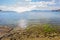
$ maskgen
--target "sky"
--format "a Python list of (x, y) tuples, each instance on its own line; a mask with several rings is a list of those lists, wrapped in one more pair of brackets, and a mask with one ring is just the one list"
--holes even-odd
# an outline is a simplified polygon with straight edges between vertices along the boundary
[(48, 10), (59, 9), (60, 5), (60, 0), (0, 0), (0, 10), (9, 11), (15, 11), (20, 13), (21, 12), (29, 11), (34, 10)]

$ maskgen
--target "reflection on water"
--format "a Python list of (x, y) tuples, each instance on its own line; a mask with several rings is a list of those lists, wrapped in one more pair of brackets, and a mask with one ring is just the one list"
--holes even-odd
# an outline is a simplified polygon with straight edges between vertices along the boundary
[(60, 19), (56, 18), (57, 19), (53, 18), (55, 19), (27, 19), (29, 20), (25, 19), (20, 19), (18, 22), (18, 26), (24, 28), (25, 28), (30, 25), (41, 24), (48, 24), (46, 23), (56, 25), (60, 25)]
[(23, 19), (22, 19), (18, 22), (18, 26), (23, 28), (26, 27), (27, 27), (27, 20)]

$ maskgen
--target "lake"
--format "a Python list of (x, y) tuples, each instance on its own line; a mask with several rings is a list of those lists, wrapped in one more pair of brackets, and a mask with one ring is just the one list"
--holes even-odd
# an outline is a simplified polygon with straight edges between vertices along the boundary
[(31, 23), (48, 23), (60, 25), (60, 12), (44, 12), (36, 11), (32, 11), (20, 13), (15, 12), (11, 11), (0, 11), (0, 25), (16, 25), (24, 27), (27, 27), (25, 26)]

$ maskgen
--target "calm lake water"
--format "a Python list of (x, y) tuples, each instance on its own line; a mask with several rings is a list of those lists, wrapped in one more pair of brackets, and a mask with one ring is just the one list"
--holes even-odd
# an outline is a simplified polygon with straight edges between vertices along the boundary
[(17, 25), (22, 27), (26, 27), (28, 23), (46, 23), (59, 24), (60, 26), (60, 12), (45, 12), (33, 11), (20, 13), (15, 12), (11, 11), (5, 11), (7, 12), (1, 11), (0, 14), (0, 25)]

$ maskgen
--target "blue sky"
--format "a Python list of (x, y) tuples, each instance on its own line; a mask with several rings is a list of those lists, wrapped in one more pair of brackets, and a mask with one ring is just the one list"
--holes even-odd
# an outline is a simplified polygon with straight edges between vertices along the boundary
[(16, 3), (16, 0), (0, 0), (0, 5), (11, 5)]
[(34, 2), (45, 1), (53, 1), (51, 0), (31, 0)]
[(60, 0), (0, 0), (0, 9), (7, 11), (7, 10), (10, 11), (22, 12), (26, 11), (37, 10), (50, 10), (55, 9), (59, 9), (60, 5)]

